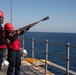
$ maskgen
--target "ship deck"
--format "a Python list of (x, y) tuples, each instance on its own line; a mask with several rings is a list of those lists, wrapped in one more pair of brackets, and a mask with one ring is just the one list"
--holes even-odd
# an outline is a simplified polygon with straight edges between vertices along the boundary
[[(21, 75), (45, 75), (45, 70), (42, 68), (38, 66), (32, 66), (29, 62), (25, 61), (22, 61), (21, 70)], [(3, 66), (1, 72), (0, 70), (0, 75), (6, 75), (7, 71), (7, 67), (5, 66)], [(46, 75), (55, 75), (53, 73), (49, 72), (48, 71)]]

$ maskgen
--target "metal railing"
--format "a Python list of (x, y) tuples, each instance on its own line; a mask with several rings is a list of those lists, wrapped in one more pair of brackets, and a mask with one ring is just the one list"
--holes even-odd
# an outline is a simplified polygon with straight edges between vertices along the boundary
[[(33, 38), (31, 39), (33, 40), (28, 39), (26, 40), (30, 40), (32, 44), (30, 45), (33, 47), (31, 47), (26, 44), (25, 43), (25, 50), (27, 46), (30, 50), (31, 49), (32, 54), (31, 55), (30, 57), (32, 58), (32, 65), (34, 65), (33, 62), (34, 62), (34, 58), (36, 58), (35, 55), (35, 51), (36, 51), (35, 47), (35, 43), (40, 42), (46, 43), (45, 44), (45, 52), (43, 52), (45, 55), (45, 75), (47, 74), (48, 66), (49, 65), (63, 72), (65, 72), (65, 75), (76, 75), (76, 72), (73, 71), (69, 69), (70, 64), (69, 66), (70, 61), (68, 60), (70, 60), (69, 56), (70, 56), (69, 52), (71, 47), (74, 48), (76, 48), (76, 46), (71, 46), (70, 43), (64, 44), (60, 44), (53, 42), (49, 42), (48, 40), (42, 41), (44, 40), (37, 40)], [(47, 61), (49, 60), (48, 57), (50, 54), (48, 51), (49, 47), (48, 49), (50, 43), (50, 45), (54, 45), (66, 47), (66, 58), (60, 56), (60, 58), (61, 58), (65, 59), (66, 63), (66, 68), (57, 64), (53, 63), (54, 62), (48, 63)], [(24, 41), (24, 36), (23, 38), (23, 43)], [(24, 42), (23, 45), (24, 46)], [(25, 40), (25, 42), (26, 42), (26, 41)], [(41, 51), (40, 50), (40, 52), (41, 52)], [(56, 56), (57, 56), (57, 55), (56, 54)], [(23, 55), (23, 57), (24, 57), (24, 56)], [(74, 59), (74, 61), (75, 61), (75, 60)], [(24, 47), (23, 47), (23, 48), (24, 48)]]

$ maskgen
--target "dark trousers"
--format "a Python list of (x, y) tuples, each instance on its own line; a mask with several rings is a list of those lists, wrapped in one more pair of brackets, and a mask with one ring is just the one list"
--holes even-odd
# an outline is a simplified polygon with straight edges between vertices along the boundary
[(1, 49), (0, 47), (0, 70), (1, 70), (3, 59), (3, 54), (5, 49)]
[[(9, 66), (8, 66), (7, 75), (20, 75), (20, 66), (21, 66), (21, 51), (19, 50), (19, 51), (15, 51), (11, 49), (8, 49), (8, 59), (7, 59), (9, 61)], [(15, 69), (15, 72), (14, 72), (14, 69)], [(15, 73), (15, 74), (14, 73)]]

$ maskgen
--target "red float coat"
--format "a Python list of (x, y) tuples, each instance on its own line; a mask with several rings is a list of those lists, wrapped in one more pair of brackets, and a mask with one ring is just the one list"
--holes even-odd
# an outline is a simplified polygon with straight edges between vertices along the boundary
[(20, 40), (19, 36), (15, 41), (8, 45), (7, 44), (7, 48), (10, 48), (16, 51), (19, 51), (21, 46)]

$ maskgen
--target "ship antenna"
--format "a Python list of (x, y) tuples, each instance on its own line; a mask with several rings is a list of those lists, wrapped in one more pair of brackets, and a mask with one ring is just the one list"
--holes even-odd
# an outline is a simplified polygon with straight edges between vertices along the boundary
[(11, 19), (10, 20), (12, 25), (12, 0), (11, 1), (11, 18), (10, 16)]

